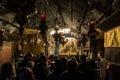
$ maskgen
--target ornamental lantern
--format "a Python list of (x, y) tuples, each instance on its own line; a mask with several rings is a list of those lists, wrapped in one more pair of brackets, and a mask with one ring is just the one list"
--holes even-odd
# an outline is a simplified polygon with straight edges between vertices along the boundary
[(98, 31), (95, 30), (95, 22), (94, 21), (90, 21), (89, 24), (89, 30), (87, 34), (88, 37), (92, 40), (94, 40), (97, 35), (98, 35)]
[(90, 51), (94, 53), (92, 54), (95, 54), (96, 57), (97, 54), (97, 50), (96, 46), (97, 46), (96, 40), (96, 36), (100, 33), (99, 32), (95, 30), (95, 22), (93, 21), (92, 20), (89, 24), (89, 32), (88, 30), (87, 35), (90, 39)]
[(95, 22), (94, 21), (90, 21), (88, 24), (90, 29), (94, 29), (95, 27)]
[(46, 15), (45, 14), (41, 14), (40, 17), (41, 20), (46, 20)]

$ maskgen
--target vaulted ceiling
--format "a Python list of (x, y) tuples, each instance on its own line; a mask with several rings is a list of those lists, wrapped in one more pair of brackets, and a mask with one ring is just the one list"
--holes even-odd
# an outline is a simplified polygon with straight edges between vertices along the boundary
[[(81, 28), (83, 28), (83, 30), (87, 30), (88, 28), (88, 22), (92, 20), (94, 20), (96, 23), (97, 26), (99, 24), (107, 18), (111, 16), (115, 11), (117, 9), (119, 9), (120, 0), (0, 0), (0, 27), (3, 28), (7, 31), (11, 33), (15, 32), (19, 29), (20, 25), (20, 23), (22, 24), (23, 23), (24, 27), (36, 28), (38, 29), (39, 24), (40, 26), (40, 14), (45, 14), (46, 16), (46, 18), (47, 24), (49, 28), (53, 28), (54, 27), (56, 23), (62, 28), (66, 28), (66, 27), (70, 28), (76, 32), (81, 32)], [(27, 23), (26, 21), (24, 25), (25, 18), (23, 18), (19, 20), (24, 22), (21, 22), (19, 22), (16, 18), (17, 14), (21, 13), (20, 12), (24, 13), (24, 14), (27, 18)]]

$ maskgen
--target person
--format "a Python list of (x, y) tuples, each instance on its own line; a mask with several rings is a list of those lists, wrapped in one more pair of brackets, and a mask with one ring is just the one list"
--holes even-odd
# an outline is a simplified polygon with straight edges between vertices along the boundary
[(30, 67), (32, 69), (34, 66), (33, 58), (33, 54), (31, 53), (27, 53), (24, 57), (24, 59), (18, 64), (18, 68), (23, 67)]
[(87, 56), (83, 54), (80, 56), (80, 61), (78, 66), (78, 70), (79, 70), (85, 73), (89, 73), (86, 71), (89, 71), (89, 65), (87, 61), (86, 62), (86, 58)]
[(104, 54), (101, 50), (100, 52), (98, 52), (97, 56), (99, 59), (98, 67), (100, 71), (100, 80), (105, 80), (106, 78), (106, 73), (107, 69), (106, 71), (107, 67), (107, 63), (104, 58)]
[(67, 70), (62, 73), (61, 74), (59, 78), (59, 80), (86, 80), (86, 78), (83, 73), (77, 70), (78, 65), (77, 62), (73, 57), (72, 59), (68, 60), (67, 65)]
[(61, 42), (61, 38), (62, 40), (61, 34), (57, 33), (59, 32), (57, 30), (53, 35), (53, 37), (55, 41), (55, 48), (54, 52), (57, 57), (59, 53), (59, 47)]
[[(48, 78), (50, 80), (59, 80), (59, 77), (62, 72), (66, 70), (65, 69), (66, 63), (65, 64), (66, 60), (62, 58), (58, 59), (55, 61), (55, 63), (53, 73), (52, 71)], [(63, 61), (64, 61), (64, 62), (63, 63)]]
[(5, 63), (4, 63), (1, 68), (1, 73), (0, 80), (16, 80), (16, 72), (15, 65), (13, 63), (9, 62)]
[(17, 75), (16, 80), (36, 80), (34, 75), (32, 69), (28, 67), (21, 67), (23, 68), (19, 68), (17, 72)]
[(59, 48), (60, 42), (58, 41), (56, 41), (55, 46), (55, 52), (54, 50), (55, 56), (58, 56), (59, 52)]
[(47, 66), (47, 56), (45, 55), (41, 55), (38, 63), (36, 64), (35, 65), (33, 69), (33, 73), (34, 73), (36, 79), (39, 80), (48, 80), (49, 70)]

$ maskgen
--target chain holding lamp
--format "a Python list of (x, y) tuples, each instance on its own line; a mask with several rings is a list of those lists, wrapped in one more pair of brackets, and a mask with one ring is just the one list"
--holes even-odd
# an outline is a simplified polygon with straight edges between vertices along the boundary
[(1, 28), (0, 31), (0, 51), (2, 51), (3, 43), (3, 32), (4, 32)]

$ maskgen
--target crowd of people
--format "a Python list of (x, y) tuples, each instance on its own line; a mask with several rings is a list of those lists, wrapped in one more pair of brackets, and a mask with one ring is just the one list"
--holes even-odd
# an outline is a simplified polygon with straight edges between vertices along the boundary
[(57, 56), (53, 55), (47, 56), (43, 53), (42, 53), (39, 55), (35, 56), (31, 53), (29, 53), (24, 56), (16, 56), (14, 64), (13, 62), (8, 62), (3, 64), (1, 70), (0, 80), (108, 80), (109, 76), (106, 75), (108, 75), (107, 72), (109, 69), (108, 65), (107, 67), (107, 63), (104, 59), (104, 57), (102, 53), (103, 52), (99, 52), (97, 57), (93, 57), (95, 56), (92, 54), (92, 58), (84, 54), (80, 55), (76, 54), (75, 56)]

